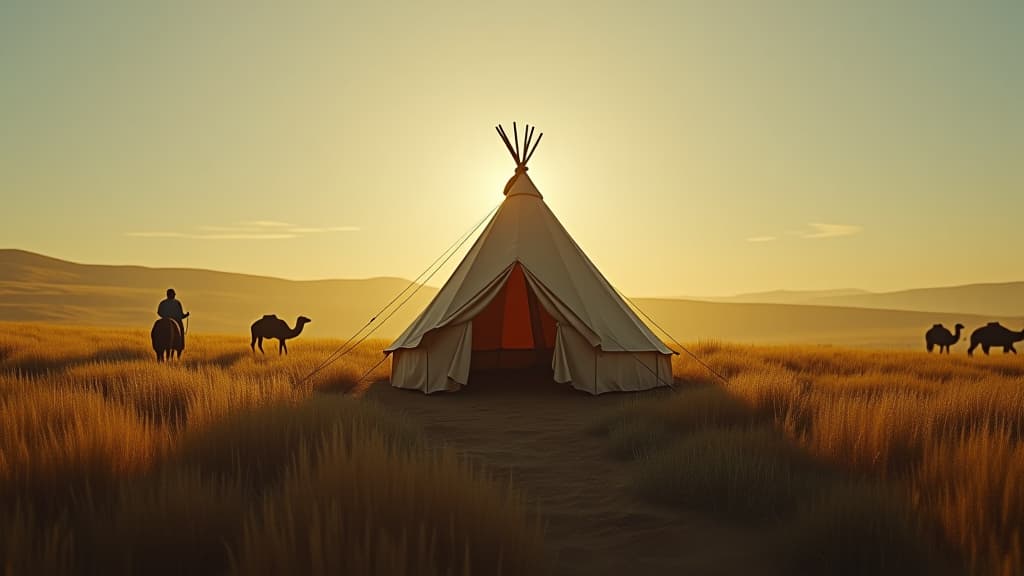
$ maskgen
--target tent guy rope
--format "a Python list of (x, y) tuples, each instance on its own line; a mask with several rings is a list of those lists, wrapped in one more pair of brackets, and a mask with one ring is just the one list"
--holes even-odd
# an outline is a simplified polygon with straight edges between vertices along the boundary
[[(613, 290), (621, 297), (629, 303), (632, 308), (638, 312), (654, 326), (664, 334), (681, 350), (703, 367), (711, 374), (726, 384), (730, 383), (728, 379), (714, 369), (708, 364), (678, 341), (674, 336), (656, 322), (631, 299), (612, 285)], [(644, 363), (633, 353), (633, 358), (642, 366), (653, 374), (660, 381), (674, 389), (674, 377), (671, 378), (671, 382), (662, 381), (658, 373)]]
[(669, 338), (678, 348), (684, 352), (709, 372), (726, 384), (730, 383), (727, 378), (715, 370), (694, 353), (688, 349), (675, 338), (668, 331), (662, 327), (645, 312), (631, 299), (620, 292), (616, 289), (620, 296), (623, 298), (637, 311), (654, 326)]
[[(295, 382), (293, 386), (298, 387), (329, 366), (353, 351), (356, 347), (367, 339), (411, 299), (451, 258), (482, 225), (489, 220), (496, 210), (500, 207), (500, 202), (467, 231), (461, 235), (438, 256), (435, 260), (341, 345), (311, 371)], [(414, 285), (414, 290), (392, 310), (372, 329), (357, 340), (353, 342), (359, 335), (376, 321), (378, 317), (394, 304)], [(381, 364), (382, 359), (371, 371)]]

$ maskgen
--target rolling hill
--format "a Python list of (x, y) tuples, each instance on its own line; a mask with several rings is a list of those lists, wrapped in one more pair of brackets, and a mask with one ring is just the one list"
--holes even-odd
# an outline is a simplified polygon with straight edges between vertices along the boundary
[(855, 295), (867, 295), (872, 293), (864, 290), (850, 289), (838, 289), (834, 290), (807, 291), (793, 290), (778, 290), (762, 292), (746, 293), (731, 296), (707, 297), (684, 297), (681, 299), (729, 303), (789, 304), (813, 304), (816, 299), (831, 297)]
[(772, 344), (805, 343), (876, 348), (924, 348), (924, 331), (934, 323), (942, 323), (951, 328), (958, 322), (967, 326), (967, 332), (990, 321), (997, 320), (1015, 329), (1024, 326), (1024, 318), (910, 311), (868, 309), (851, 307), (745, 303), (721, 303), (683, 300), (637, 299), (636, 303), (649, 315), (681, 341), (712, 339), (737, 342)]
[[(136, 266), (114, 266), (78, 264), (19, 250), (0, 250), (0, 320), (73, 324), (149, 327), (156, 318), (156, 307), (168, 287), (175, 287), (187, 311), (191, 311), (190, 330), (205, 332), (248, 334), (248, 325), (265, 313), (274, 313), (292, 322), (300, 313), (314, 319), (307, 329), (308, 333), (323, 336), (348, 337), (362, 326), (382, 307), (409, 284), (407, 280), (392, 278), (349, 280), (297, 281), (195, 269), (161, 269)], [(437, 289), (424, 286), (384, 326), (379, 334), (392, 337), (400, 332), (431, 299)]]
[[(348, 337), (410, 283), (394, 277), (351, 280), (298, 281), (194, 269), (176, 269), (78, 264), (19, 250), (0, 250), (0, 320), (74, 324), (149, 327), (154, 319), (156, 306), (169, 286), (175, 287), (187, 310), (193, 311), (190, 329), (201, 332), (248, 334), (248, 325), (264, 313), (275, 313), (290, 321), (300, 313), (314, 319), (306, 333), (317, 336)], [(969, 314), (953, 306), (962, 295), (965, 309), (982, 306), (984, 296), (972, 297), (968, 286), (962, 289), (938, 289), (932, 301), (926, 298), (928, 290), (890, 295), (846, 291), (815, 296), (816, 305), (788, 303), (747, 303), (665, 299), (636, 299), (637, 305), (681, 341), (712, 339), (757, 343), (814, 343), (870, 347), (923, 347), (923, 331), (938, 321), (950, 326), (960, 321), (970, 329), (995, 319), (1016, 328), (1024, 323), (1024, 310), (1013, 314)], [(374, 336), (395, 337), (436, 294), (436, 288), (424, 286)], [(903, 302), (918, 306), (931, 301), (943, 304), (947, 311), (932, 312), (864, 308), (821, 304), (867, 300), (884, 296), (878, 308), (891, 307)]]
[(907, 290), (894, 292), (844, 295), (818, 298), (809, 303), (825, 305), (855, 306), (884, 309), (921, 310), (943, 312), (958, 312), (999, 316), (1024, 316), (1024, 282), (1008, 282)]
[(705, 301), (739, 303), (760, 303), (855, 307), (881, 309), (973, 314), (987, 316), (1024, 316), (1024, 282), (1008, 282), (1004, 283), (984, 283), (947, 287), (925, 288), (886, 292), (871, 292), (853, 289), (820, 291), (778, 291), (744, 294), (727, 297), (697, 298)]

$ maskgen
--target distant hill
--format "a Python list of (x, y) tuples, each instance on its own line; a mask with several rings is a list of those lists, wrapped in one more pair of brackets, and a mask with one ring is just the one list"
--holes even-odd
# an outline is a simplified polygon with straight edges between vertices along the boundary
[[(314, 336), (348, 337), (410, 283), (397, 277), (350, 280), (296, 281), (204, 270), (78, 264), (19, 250), (0, 250), (0, 320), (124, 326), (148, 328), (156, 317), (155, 310), (167, 287), (175, 287), (187, 310), (193, 311), (192, 331), (247, 334), (250, 323), (265, 313), (275, 313), (291, 322), (301, 313), (313, 319), (306, 332)], [(984, 301), (968, 297), (974, 287), (958, 289), (935, 289), (933, 300), (928, 300), (931, 290), (878, 294), (849, 291), (822, 293), (775, 292), (764, 296), (781, 300), (801, 300), (795, 296), (802, 293), (818, 304), (713, 302), (669, 299), (636, 299), (639, 307), (682, 342), (706, 339), (767, 343), (811, 343), (873, 347), (923, 347), (923, 331), (939, 321), (951, 327), (959, 321), (970, 329), (996, 319), (1017, 329), (1024, 325), (1024, 308), (1015, 314), (972, 315), (960, 312), (929, 312), (859, 308), (820, 304), (883, 297), (881, 305), (894, 306), (904, 300), (917, 307), (922, 301), (952, 308), (957, 294), (964, 294), (966, 306), (983, 306)], [(424, 287), (374, 335), (392, 338), (402, 331), (436, 294), (436, 288)]]
[(677, 338), (684, 342), (702, 339), (716, 339), (738, 342), (780, 344), (789, 343), (809, 343), (878, 348), (924, 348), (924, 331), (934, 323), (942, 323), (951, 328), (958, 322), (967, 326), (967, 332), (990, 321), (997, 320), (1015, 329), (1024, 328), (1024, 318), (1013, 317), (870, 309), (848, 307), (747, 303), (727, 303), (664, 299), (636, 299), (637, 305)]
[(719, 297), (707, 297), (685, 298), (683, 299), (713, 302), (742, 303), (783, 304), (811, 304), (814, 300), (832, 297), (838, 297), (868, 295), (873, 293), (864, 290), (852, 289), (837, 289), (833, 290), (805, 291), (781, 290), (741, 294), (733, 296)]
[(1024, 282), (974, 284), (949, 287), (926, 288), (887, 292), (871, 292), (853, 289), (818, 291), (778, 291), (743, 294), (727, 297), (694, 298), (698, 300), (713, 302), (794, 304), (805, 305), (854, 307), (893, 310), (904, 310), (970, 314), (988, 316), (1024, 316)]
[[(156, 318), (156, 308), (168, 287), (175, 288), (187, 311), (191, 311), (190, 329), (203, 332), (247, 334), (250, 323), (265, 313), (274, 313), (292, 323), (300, 313), (313, 319), (306, 333), (322, 336), (347, 337), (360, 328), (382, 307), (409, 284), (408, 280), (393, 278), (350, 280), (298, 281), (195, 269), (176, 269), (78, 264), (19, 250), (0, 250), (0, 320), (53, 322), (75, 324), (149, 327)], [(436, 293), (436, 288), (424, 287), (374, 335), (395, 336), (419, 313)]]
[(1024, 282), (1008, 282), (907, 290), (893, 292), (844, 295), (815, 298), (809, 304), (853, 306), (881, 309), (923, 310), (930, 311), (998, 316), (1024, 316)]

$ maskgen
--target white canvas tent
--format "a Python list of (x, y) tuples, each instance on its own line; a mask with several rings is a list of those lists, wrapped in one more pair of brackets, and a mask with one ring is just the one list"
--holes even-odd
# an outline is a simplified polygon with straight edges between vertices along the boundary
[(471, 369), (510, 369), (545, 363), (550, 366), (554, 381), (594, 394), (616, 391), (639, 391), (671, 383), (671, 350), (653, 334), (620, 297), (558, 221), (527, 174), (526, 164), (536, 147), (527, 154), (532, 134), (528, 126), (521, 156), (517, 136), (514, 150), (500, 126), (498, 130), (516, 161), (516, 172), (506, 186), (504, 201), (459, 266), (420, 316), (385, 351), (393, 354), (392, 385), (428, 393), (457, 390), (468, 383)]

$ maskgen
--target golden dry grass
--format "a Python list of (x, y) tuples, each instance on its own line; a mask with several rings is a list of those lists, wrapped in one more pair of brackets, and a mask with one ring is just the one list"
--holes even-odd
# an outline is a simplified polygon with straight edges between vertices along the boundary
[[(288, 357), (252, 355), (244, 338), (201, 335), (190, 339), (183, 361), (157, 366), (143, 331), (1, 324), (0, 341), (0, 573), (270, 573), (284, 566), (301, 566), (306, 573), (373, 570), (383, 574), (410, 573), (423, 562), (439, 573), (527, 573), (544, 569), (543, 541), (536, 519), (525, 511), (520, 495), (447, 451), (433, 449), (402, 419), (367, 402), (320, 392), (345, 392), (380, 359), (381, 341), (368, 342), (308, 384), (293, 386), (341, 342), (297, 339)], [(758, 347), (701, 341), (692, 349), (730, 381), (722, 385), (685, 355), (673, 359), (678, 391), (628, 400), (594, 430), (608, 435), (611, 454), (639, 459), (637, 481), (641, 493), (665, 503), (730, 511), (735, 518), (784, 523), (793, 534), (794, 570), (820, 570), (815, 561), (842, 562), (846, 572), (909, 573), (922, 567), (899, 556), (942, 562), (950, 550), (962, 572), (1007, 575), (1021, 571), (1024, 525), (1024, 357), (937, 357), (915, 352), (857, 351), (826, 347)], [(880, 560), (838, 544), (851, 539), (886, 553)], [(370, 379), (387, 377), (387, 362)]]
[[(138, 573), (157, 574), (205, 574), (272, 572), (284, 566), (302, 566), (304, 574), (351, 569), (382, 574), (408, 574), (421, 569), (448, 574), (491, 573), (533, 573), (546, 569), (538, 521), (525, 510), (518, 492), (446, 451), (429, 446), (411, 425), (369, 402), (343, 396), (381, 357), (382, 341), (369, 341), (307, 383), (296, 384), (341, 342), (296, 339), (288, 357), (252, 355), (247, 339), (217, 336), (190, 336), (182, 361), (158, 365), (143, 331), (13, 324), (0, 324), (0, 553), (0, 574)], [(386, 362), (369, 379), (387, 376)]]
[[(637, 455), (644, 462), (637, 482), (656, 486), (654, 498), (669, 502), (681, 495), (665, 493), (665, 484), (701, 492), (694, 499), (713, 497), (726, 501), (737, 495), (714, 494), (745, 473), (756, 479), (736, 490), (758, 490), (757, 473), (767, 478), (782, 475), (792, 463), (779, 455), (776, 467), (761, 463), (760, 469), (717, 473), (695, 457), (727, 450), (743, 453), (734, 430), (771, 423), (781, 439), (847, 481), (884, 485), (922, 524), (917, 538), (927, 540), (937, 531), (939, 544), (958, 556), (966, 573), (1013, 575), (1024, 569), (1024, 443), (1024, 358), (1013, 356), (974, 357), (928, 355), (922, 352), (860, 351), (827, 347), (761, 347), (701, 341), (691, 349), (730, 381), (722, 384), (684, 354), (674, 359), (674, 372), (682, 385), (670, 397), (629, 403), (595, 428), (609, 435), (612, 453)], [(822, 501), (820, 516), (852, 515), (853, 506), (839, 506), (835, 497), (801, 488), (809, 496), (797, 503), (800, 525), (811, 526), (817, 535), (829, 532), (813, 520), (816, 499)], [(780, 497), (757, 507), (771, 509), (792, 495), (779, 487)], [(825, 493), (833, 480), (811, 475)], [(814, 550), (829, 550), (819, 538), (813, 541)], [(691, 436), (696, 433), (710, 435), (695, 444)]]

